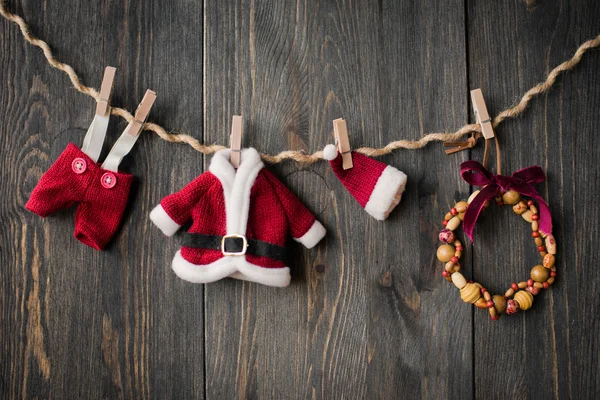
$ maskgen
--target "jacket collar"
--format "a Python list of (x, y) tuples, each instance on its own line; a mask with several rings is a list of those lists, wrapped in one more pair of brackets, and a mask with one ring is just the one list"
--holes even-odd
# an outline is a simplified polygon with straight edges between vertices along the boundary
[(245, 234), (246, 230), (250, 203), (250, 193), (259, 172), (264, 166), (259, 154), (254, 148), (242, 149), (241, 162), (239, 167), (236, 171), (229, 161), (230, 150), (226, 149), (216, 152), (210, 164), (209, 171), (216, 176), (222, 185), (225, 198), (226, 206), (227, 234)]

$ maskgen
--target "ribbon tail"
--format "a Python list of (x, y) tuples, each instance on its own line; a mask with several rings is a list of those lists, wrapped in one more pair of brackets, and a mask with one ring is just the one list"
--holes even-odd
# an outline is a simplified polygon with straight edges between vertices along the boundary
[(476, 222), (486, 202), (494, 197), (499, 192), (499, 186), (495, 184), (491, 184), (483, 188), (468, 206), (463, 219), (463, 230), (473, 243), (473, 235)]
[(552, 219), (549, 207), (539, 194), (536, 196), (532, 196), (538, 201), (539, 215), (540, 217), (538, 222), (539, 224), (539, 230), (543, 233), (548, 235), (552, 233)]

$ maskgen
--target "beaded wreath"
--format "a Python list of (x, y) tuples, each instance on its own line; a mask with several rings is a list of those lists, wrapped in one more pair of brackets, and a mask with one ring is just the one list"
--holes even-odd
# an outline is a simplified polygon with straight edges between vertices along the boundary
[[(443, 223), (444, 227), (439, 234), (439, 240), (444, 243), (437, 249), (437, 259), (445, 264), (442, 274), (447, 281), (452, 283), (459, 289), (462, 300), (481, 309), (488, 309), (490, 315), (493, 320), (498, 320), (503, 313), (512, 314), (531, 308), (534, 299), (543, 289), (547, 289), (555, 282), (556, 276), (555, 262), (557, 245), (552, 234), (552, 222), (548, 206), (532, 185), (546, 179), (542, 170), (538, 165), (517, 171), (511, 176), (494, 175), (476, 161), (468, 161), (461, 164), (461, 175), (465, 181), (475, 186), (482, 186), (481, 190), (474, 191), (467, 201), (460, 201), (446, 214)], [(531, 269), (528, 281), (514, 282), (504, 295), (492, 295), (479, 283), (468, 280), (461, 274), (459, 261), (463, 251), (462, 243), (456, 237), (455, 232), (463, 223), (463, 229), (472, 242), (475, 223), (480, 212), (487, 207), (494, 197), (498, 206), (511, 205), (515, 213), (531, 224), (533, 238), (542, 261)], [(487, 150), (484, 159), (487, 161)]]

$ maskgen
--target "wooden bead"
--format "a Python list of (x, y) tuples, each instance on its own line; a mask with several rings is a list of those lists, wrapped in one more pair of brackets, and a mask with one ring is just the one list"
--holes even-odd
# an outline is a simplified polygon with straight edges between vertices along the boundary
[(467, 201), (467, 202), (469, 205), (478, 194), (479, 194), (480, 190), (477, 190), (473, 192), (469, 197)]
[(555, 256), (552, 254), (546, 254), (543, 258), (543, 266), (548, 269), (552, 268), (554, 266), (555, 262)]
[(532, 294), (528, 292), (523, 290), (519, 290), (514, 296), (514, 300), (517, 301), (521, 310), (525, 310), (530, 309), (533, 303), (533, 296)]
[(456, 272), (451, 275), (451, 277), (452, 281), (457, 288), (460, 289), (461, 289), (467, 285), (467, 282), (463, 275), (457, 272)]
[(455, 236), (451, 229), (446, 228), (441, 230), (438, 236), (439, 240), (444, 243), (451, 243), (455, 241)]
[(512, 299), (510, 300), (508, 300), (507, 303), (506, 314), (514, 314), (518, 312), (520, 308), (519, 304), (516, 300)]
[(449, 272), (451, 272), (453, 269), (455, 264), (451, 261), (448, 261), (445, 265), (445, 270)]
[(505, 297), (509, 298), (513, 296), (515, 292), (515, 290), (511, 288), (509, 289), (505, 292)]
[(466, 210), (468, 206), (468, 203), (465, 201), (458, 201), (454, 206), (454, 207), (458, 212), (459, 213), (464, 213)]
[(461, 240), (455, 240), (453, 244), (454, 244), (455, 247), (458, 247), (462, 245), (460, 241)]
[(543, 241), (542, 239), (538, 237), (539, 238), (535, 238), (535, 243), (537, 247), (538, 245), (538, 247), (543, 245)]
[(504, 296), (498, 295), (494, 295), (492, 298), (493, 303), (494, 301), (494, 306), (496, 310), (499, 314), (503, 314), (505, 312), (506, 308), (506, 304), (507, 302)]
[(516, 214), (520, 215), (524, 213), (524, 212), (528, 210), (527, 204), (523, 201), (520, 201), (520, 202), (513, 206), (513, 210)]
[(494, 319), (496, 316), (497, 318), (498, 313), (494, 306), (493, 306), (488, 309), (491, 317)]
[(472, 283), (468, 283), (461, 289), (460, 290), (460, 294), (463, 301), (469, 303), (475, 303), (481, 297), (480, 290), (480, 289), (476, 284)]
[(479, 298), (474, 304), (477, 308), (484, 309), (488, 308), (487, 305), (487, 301), (483, 298)]
[(533, 213), (529, 210), (527, 210), (521, 214), (522, 218), (526, 220), (527, 222), (531, 223), (533, 222), (532, 215), (533, 217)]
[(551, 286), (555, 281), (555, 277), (551, 277), (547, 280), (547, 284), (548, 282)]
[(533, 287), (538, 289), (542, 289), (544, 286), (542, 282), (537, 282), (538, 281), (534, 282), (534, 283)]
[(530, 205), (529, 208), (530, 212), (531, 210), (533, 214), (537, 214), (538, 213), (538, 209), (533, 205)]
[(556, 244), (553, 234), (552, 236), (551, 234), (547, 236), (545, 241), (546, 243), (546, 248), (548, 253), (553, 255), (556, 254)]
[(461, 222), (461, 220), (458, 216), (454, 216), (453, 218), (449, 220), (447, 226), (446, 224), (446, 229), (448, 229), (451, 231), (453, 231), (458, 228)]
[(464, 215), (466, 210), (468, 206), (468, 203), (464, 201), (459, 201), (461, 202), (456, 203), (454, 207), (458, 212), (458, 216), (462, 222), (463, 218), (464, 220)]
[(491, 294), (490, 296), (489, 292), (485, 291), (487, 292), (484, 292), (484, 298), (486, 301), (490, 301), (491, 299)]
[(533, 221), (531, 225), (532, 229), (532, 231), (538, 231), (539, 229), (539, 222), (537, 221)]
[(518, 288), (521, 289), (523, 289), (527, 287), (527, 285), (528, 287), (527, 282), (519, 282), (518, 284)]
[(437, 251), (437, 256), (438, 260), (445, 263), (446, 262), (450, 261), (454, 255), (454, 248), (448, 244), (444, 244), (439, 247)]
[(532, 279), (536, 282), (543, 282), (547, 281), (550, 276), (550, 272), (548, 269), (541, 265), (537, 265), (532, 268), (530, 275)]
[(545, 251), (541, 251), (540, 254), (542, 258), (546, 256), (548, 253)]
[(520, 200), (520, 194), (517, 192), (513, 190), (509, 190), (502, 195), (502, 199), (504, 203), (509, 205), (513, 205), (517, 204)]
[(448, 221), (454, 216), (449, 212), (445, 215), (444, 220)]
[(526, 290), (528, 292), (535, 296), (539, 294), (541, 290), (540, 288), (537, 288), (533, 286), (529, 287), (527, 287)]

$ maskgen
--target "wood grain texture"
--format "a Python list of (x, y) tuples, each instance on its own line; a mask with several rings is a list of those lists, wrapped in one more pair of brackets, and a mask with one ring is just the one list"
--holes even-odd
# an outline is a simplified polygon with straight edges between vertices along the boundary
[[(475, 314), (475, 396), (479, 398), (597, 398), (600, 394), (600, 372), (596, 366), (598, 358), (598, 320), (593, 316), (600, 305), (598, 298), (589, 294), (598, 292), (599, 272), (594, 266), (599, 254), (592, 238), (597, 235), (598, 210), (595, 206), (597, 187), (597, 127), (599, 123), (597, 71), (600, 55), (595, 51), (574, 71), (565, 76), (551, 93), (533, 104), (523, 117), (504, 124), (496, 131), (502, 145), (503, 174), (509, 174), (518, 169), (537, 164), (546, 170), (548, 182), (537, 187), (548, 201), (553, 215), (554, 233), (558, 242), (558, 279), (552, 290), (535, 297), (533, 309), (492, 325), (482, 313)], [(488, 101), (488, 108), (496, 112), (506, 106), (509, 99), (513, 99), (540, 80), (551, 69), (570, 56), (578, 44), (598, 34), (597, 18), (600, 14), (600, 5), (593, 1), (578, 2), (576, 6), (565, 2), (537, 2), (528, 6), (515, 2), (496, 8), (493, 1), (468, 1), (469, 26), (478, 27), (469, 31), (469, 74), (471, 87), (481, 87)], [(514, 280), (526, 280), (532, 267), (540, 262), (527, 224), (510, 210), (494, 208), (478, 225), (473, 260), (474, 277), (494, 292), (502, 294)], [(491, 251), (500, 241), (502, 251)], [(474, 153), (475, 159), (482, 156), (478, 148)], [(488, 60), (503, 60), (499, 64)]]
[[(171, 274), (169, 264), (177, 243), (166, 240), (151, 225), (146, 215), (164, 194), (185, 183), (182, 171), (195, 171), (201, 166), (181, 160), (192, 155), (190, 148), (171, 146), (145, 134), (121, 166), (136, 177), (121, 229), (107, 250), (101, 253), (80, 244), (73, 237), (74, 207), (44, 219), (26, 211), (23, 206), (40, 177), (70, 141), (80, 145), (95, 110), (94, 101), (72, 90), (66, 77), (48, 67), (40, 51), (25, 44), (14, 26), (3, 23), (1, 113), (2, 186), (12, 188), (3, 194), (2, 228), (2, 325), (2, 392), (10, 398), (114, 398), (165, 397), (186, 398), (203, 396), (203, 292), (200, 286), (185, 286)], [(74, 65), (86, 83), (98, 87), (105, 64), (118, 67), (113, 102), (134, 110), (148, 86), (160, 94), (150, 118), (189, 131), (201, 131), (202, 115), (194, 105), (202, 102), (202, 40), (180, 30), (178, 25), (202, 26), (202, 7), (194, 3), (180, 4), (165, 11), (160, 2), (114, 3), (47, 2), (42, 10), (38, 2), (10, 2), (8, 6), (25, 17), (35, 33), (48, 38), (57, 56)], [(126, 125), (113, 118), (107, 137), (104, 155)], [(171, 74), (174, 64), (165, 61), (176, 58), (187, 73)], [(190, 86), (190, 75), (198, 84)]]
[[(505, 173), (537, 163), (547, 170), (548, 182), (539, 189), (550, 202), (559, 248), (559, 278), (552, 290), (536, 297), (533, 309), (494, 324), (485, 313), (463, 303), (455, 289), (440, 277), (442, 266), (435, 258), (441, 219), (455, 201), (467, 197), (470, 187), (459, 178), (458, 165), (470, 154), (444, 155), (440, 144), (417, 151), (400, 151), (380, 159), (407, 173), (409, 181), (403, 200), (385, 223), (375, 221), (354, 201), (324, 162), (308, 167), (289, 162), (269, 168), (310, 208), (329, 231), (325, 240), (311, 251), (295, 244), (292, 286), (280, 289), (230, 279), (201, 286), (179, 280), (169, 267), (179, 238), (166, 238), (149, 222), (148, 213), (164, 196), (179, 189), (206, 170), (210, 159), (183, 145), (169, 144), (145, 133), (121, 167), (136, 177), (122, 227), (107, 250), (99, 253), (73, 239), (74, 207), (42, 220), (23, 207), (42, 174), (70, 142), (80, 144), (96, 107), (92, 100), (73, 91), (66, 76), (48, 67), (40, 51), (24, 43), (15, 25), (0, 22), (0, 186), (0, 336), (0, 398), (177, 398), (238, 399), (559, 398), (596, 399), (600, 394), (598, 359), (598, 261), (596, 200), (600, 88), (596, 83), (600, 53), (592, 52), (547, 95), (534, 103), (522, 118), (504, 123), (497, 132), (502, 144)], [(10, 0), (7, 7), (23, 16), (36, 34), (46, 39), (61, 60), (73, 65), (86, 84), (98, 87), (105, 64), (118, 67), (113, 102), (133, 111), (148, 87), (159, 93), (150, 120), (212, 143), (227, 144), (232, 115), (244, 115), (244, 144), (271, 154), (292, 148), (313, 152), (332, 142), (332, 119), (346, 118), (352, 145), (379, 147), (399, 138), (416, 139), (428, 132), (454, 129), (473, 119), (468, 90), (481, 86), (492, 115), (507, 106), (598, 31), (599, 6), (596, 1), (562, 2), (517, 1), (499, 4), (491, 0), (339, 2), (229, 0), (104, 2)], [(508, 210), (489, 210), (478, 225), (475, 245), (463, 255), (463, 273), (502, 293), (512, 281), (525, 278), (537, 260), (528, 226)], [(126, 125), (113, 118), (103, 156)], [(481, 159), (482, 148), (476, 148), (471, 157)]]
[[(317, 212), (330, 233), (316, 250), (299, 250), (292, 287), (285, 291), (244, 283), (223, 281), (206, 287), (207, 397), (242, 398), (397, 398), (408, 392), (430, 397), (449, 396), (468, 397), (471, 393), (470, 383), (464, 386), (452, 385), (458, 378), (470, 382), (471, 339), (470, 309), (458, 310), (459, 318), (450, 320), (438, 311), (452, 291), (439, 280), (434, 259), (438, 205), (452, 206), (457, 188), (456, 170), (460, 156), (432, 170), (426, 167), (440, 159), (440, 149), (433, 147), (418, 153), (404, 152), (382, 159), (405, 171), (410, 177), (406, 197), (387, 223), (378, 222), (369, 217), (348, 194), (325, 163), (309, 168), (288, 164), (273, 169)], [(398, 6), (393, 2), (369, 5), (363, 2), (259, 4), (211, 1), (206, 8), (205, 141), (226, 143), (232, 114), (242, 113), (247, 121), (245, 144), (273, 154), (288, 148), (315, 151), (331, 141), (332, 119), (346, 117), (352, 143), (378, 147), (400, 136), (414, 140), (428, 130), (452, 127), (467, 117), (463, 3), (451, 2), (432, 10), (421, 4)], [(462, 363), (456, 368), (439, 370), (440, 357), (448, 364), (458, 357)], [(451, 341), (451, 331), (460, 331), (466, 342)], [(309, 187), (326, 186), (326, 197)], [(445, 60), (431, 56), (441, 51), (445, 53)], [(294, 173), (298, 170), (309, 171), (300, 178)]]

